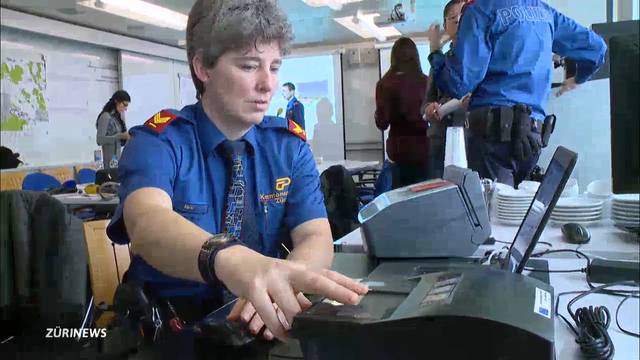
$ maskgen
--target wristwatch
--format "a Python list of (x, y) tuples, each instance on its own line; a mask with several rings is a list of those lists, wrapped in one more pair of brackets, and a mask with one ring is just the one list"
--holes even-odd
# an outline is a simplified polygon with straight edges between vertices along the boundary
[(217, 286), (221, 284), (215, 273), (214, 262), (215, 264), (215, 257), (219, 251), (234, 245), (242, 245), (243, 243), (234, 236), (227, 233), (220, 233), (212, 236), (204, 242), (198, 256), (198, 268), (202, 277), (207, 284), (211, 286)]

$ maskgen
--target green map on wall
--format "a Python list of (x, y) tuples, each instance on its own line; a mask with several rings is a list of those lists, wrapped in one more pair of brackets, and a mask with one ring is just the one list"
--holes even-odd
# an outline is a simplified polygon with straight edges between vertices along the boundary
[(0, 125), (0, 131), (23, 131), (28, 126), (38, 122), (48, 121), (48, 110), (45, 96), (46, 88), (46, 63), (43, 55), (25, 54), (20, 53), (10, 54), (3, 50), (2, 60), (0, 66), (2, 106)]

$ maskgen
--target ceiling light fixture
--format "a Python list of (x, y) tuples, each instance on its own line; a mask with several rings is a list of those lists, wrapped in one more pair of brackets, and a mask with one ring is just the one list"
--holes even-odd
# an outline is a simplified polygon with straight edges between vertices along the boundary
[(98, 10), (107, 12), (111, 14), (154, 25), (160, 27), (170, 28), (175, 30), (184, 31), (186, 27), (188, 16), (184, 14), (153, 4), (140, 0), (81, 0), (77, 4), (87, 7)]
[(403, 35), (393, 26), (378, 27), (374, 22), (374, 19), (380, 15), (379, 13), (363, 14), (359, 9), (355, 16), (351, 16), (339, 18), (334, 18), (334, 20), (343, 26), (352, 31), (361, 37), (366, 39), (375, 38), (379, 41), (385, 41), (390, 37), (399, 36)]
[(361, 0), (301, 0), (305, 3), (310, 6), (315, 7), (319, 7), (326, 6), (332, 9), (333, 10), (341, 10), (341, 9), (344, 4), (363, 1)]

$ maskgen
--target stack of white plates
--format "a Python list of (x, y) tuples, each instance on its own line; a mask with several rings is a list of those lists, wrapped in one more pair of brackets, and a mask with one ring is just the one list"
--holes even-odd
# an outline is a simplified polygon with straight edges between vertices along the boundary
[(613, 198), (611, 208), (611, 216), (616, 226), (627, 228), (636, 228), (640, 227), (640, 194), (623, 194), (619, 195), (613, 195)]
[(495, 214), (500, 222), (509, 225), (520, 225), (532, 201), (535, 194), (533, 192), (525, 190), (516, 190), (512, 188), (501, 189), (498, 193), (497, 192)]
[(571, 198), (560, 198), (552, 212), (550, 219), (553, 222), (558, 224), (571, 223), (577, 223), (585, 225), (589, 225), (599, 222), (602, 218), (604, 205), (604, 201), (598, 199), (573, 197)]

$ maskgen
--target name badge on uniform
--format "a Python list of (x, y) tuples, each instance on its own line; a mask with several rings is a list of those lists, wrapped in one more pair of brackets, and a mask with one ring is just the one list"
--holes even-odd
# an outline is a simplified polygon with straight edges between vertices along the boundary
[(174, 200), (174, 208), (176, 211), (188, 213), (201, 214), (207, 213), (208, 209), (208, 203), (202, 202), (188, 202), (180, 200)]

